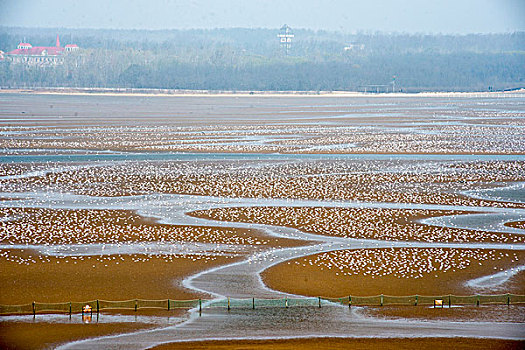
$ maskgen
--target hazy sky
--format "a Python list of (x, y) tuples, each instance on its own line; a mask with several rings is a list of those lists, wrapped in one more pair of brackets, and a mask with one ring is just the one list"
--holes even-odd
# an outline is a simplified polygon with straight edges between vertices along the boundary
[(525, 31), (525, 0), (343, 0), (141, 0), (0, 0), (0, 25), (9, 26), (37, 27), (171, 29), (231, 27), (257, 27), (276, 28), (286, 23), (295, 28), (304, 28), (334, 30), (352, 32), (357, 30), (394, 32), (455, 33), (475, 33)]

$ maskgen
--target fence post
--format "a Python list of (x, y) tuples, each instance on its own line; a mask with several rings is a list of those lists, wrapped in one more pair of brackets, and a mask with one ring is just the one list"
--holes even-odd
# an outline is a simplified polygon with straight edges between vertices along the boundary
[[(499, 294), (498, 297), (502, 297), (506, 296), (506, 301), (502, 301), (500, 298), (498, 303), (506, 303), (509, 307), (511, 303), (511, 293), (507, 293), (505, 294)], [(481, 296), (483, 295), (476, 294), (476, 306), (481, 306)], [(96, 299), (96, 308), (97, 318), (100, 311), (100, 300)], [(32, 310), (33, 316), (36, 316), (36, 303), (34, 300), (31, 305), (32, 305)], [(384, 294), (380, 294), (380, 306), (385, 306)], [(231, 297), (227, 297), (227, 302), (228, 310), (231, 310)], [(350, 294), (348, 297), (348, 305), (350, 309), (352, 305), (352, 297)], [(452, 295), (450, 293), (448, 296), (448, 303), (449, 309), (452, 305), (451, 300)], [(318, 307), (321, 308), (322, 306), (322, 297), (318, 296)], [(199, 313), (203, 312), (202, 311), (202, 300), (198, 298), (199, 302)], [(415, 294), (415, 306), (417, 306), (419, 302), (419, 295)], [(170, 310), (171, 308), (171, 299), (167, 299), (167, 309)], [(72, 303), (70, 300), (69, 305), (69, 314), (71, 318), (72, 312)], [(136, 312), (138, 309), (138, 299), (134, 299), (135, 303), (134, 308)], [(285, 297), (285, 307), (289, 309), (289, 302), (287, 297)], [(252, 297), (252, 308), (255, 309), (255, 299), (256, 298)], [(83, 316), (85, 313), (84, 308), (80, 308)], [(344, 298), (340, 298), (341, 303), (344, 303)], [(91, 314), (93, 314), (94, 308), (91, 309)]]

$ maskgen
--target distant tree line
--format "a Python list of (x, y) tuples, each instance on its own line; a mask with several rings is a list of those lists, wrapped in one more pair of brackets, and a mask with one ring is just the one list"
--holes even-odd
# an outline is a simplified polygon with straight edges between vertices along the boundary
[(62, 43), (76, 43), (82, 48), (79, 52), (68, 54), (63, 65), (39, 67), (0, 62), (0, 86), (5, 87), (109, 87), (220, 90), (363, 90), (366, 85), (388, 85), (396, 77), (396, 90), (410, 91), (433, 90), (451, 90), (455, 91), (517, 88), (525, 86), (525, 33), (456, 35), (420, 35), (369, 33), (346, 34), (320, 31), (296, 30), (296, 39), (288, 56), (280, 47), (275, 29), (230, 29), (170, 31), (117, 30), (0, 28), (0, 50), (11, 51), (22, 38), (36, 46), (53, 45), (56, 34), (60, 34)]

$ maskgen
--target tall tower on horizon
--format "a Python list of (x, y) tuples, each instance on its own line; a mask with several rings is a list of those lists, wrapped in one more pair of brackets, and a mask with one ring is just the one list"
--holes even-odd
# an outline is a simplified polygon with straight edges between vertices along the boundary
[(285, 50), (286, 54), (287, 55), (288, 55), (292, 45), (292, 38), (294, 38), (294, 35), (292, 29), (286, 24), (284, 24), (280, 29), (280, 34), (279, 32), (278, 36), (280, 39), (280, 43), (281, 47)]
[(56, 47), (60, 47), (60, 43), (59, 36), (57, 33), (56, 42)]

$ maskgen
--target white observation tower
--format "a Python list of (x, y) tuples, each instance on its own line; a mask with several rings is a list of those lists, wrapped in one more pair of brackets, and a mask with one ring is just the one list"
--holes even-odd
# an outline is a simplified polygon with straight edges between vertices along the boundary
[(293, 31), (292, 30), (289, 26), (285, 24), (280, 29), (278, 36), (280, 39), (280, 43), (281, 47), (285, 50), (286, 54), (287, 56), (291, 47), (292, 41), (294, 37)]

